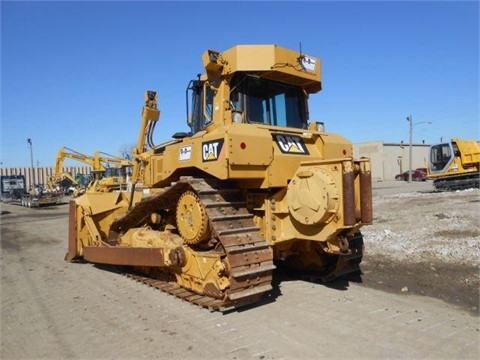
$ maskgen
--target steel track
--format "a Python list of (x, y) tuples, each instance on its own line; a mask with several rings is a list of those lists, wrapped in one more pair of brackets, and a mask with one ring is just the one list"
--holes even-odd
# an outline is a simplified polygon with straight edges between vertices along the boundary
[(172, 208), (172, 204), (176, 204), (181, 194), (188, 189), (195, 191), (204, 205), (212, 229), (213, 237), (221, 244), (220, 248), (225, 255), (225, 261), (229, 269), (230, 286), (224, 291), (222, 299), (213, 298), (205, 294), (198, 294), (169, 280), (157, 279), (135, 273), (128, 273), (127, 276), (148, 285), (161, 290), (184, 300), (212, 311), (226, 311), (259, 301), (261, 297), (272, 289), (273, 254), (253, 220), (253, 215), (249, 213), (239, 190), (232, 187), (225, 187), (225, 183), (220, 181), (182, 177), (178, 182), (174, 183), (162, 193), (143, 200), (125, 215), (113, 223), (111, 229), (124, 231), (130, 227), (139, 226), (152, 211)]

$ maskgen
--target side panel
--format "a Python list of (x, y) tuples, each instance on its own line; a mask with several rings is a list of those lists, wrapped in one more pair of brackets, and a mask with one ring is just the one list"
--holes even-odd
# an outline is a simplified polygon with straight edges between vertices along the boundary
[(314, 132), (306, 130), (269, 127), (250, 124), (233, 124), (199, 136), (189, 137), (177, 143), (167, 146), (163, 153), (153, 155), (146, 164), (145, 175), (145, 186), (154, 188), (174, 175), (191, 175), (194, 168), (220, 179), (226, 179), (255, 180), (255, 187), (266, 188), (286, 187), (301, 164), (328, 159), (339, 159), (351, 157), (353, 152), (351, 143), (339, 135)]
[(273, 151), (271, 141), (271, 136), (269, 131), (265, 129), (259, 129), (256, 127), (251, 125), (243, 126), (233, 125), (227, 135), (227, 154), (230, 166), (245, 165), (259, 165), (265, 168), (273, 161)]
[(465, 168), (466, 165), (477, 164), (480, 162), (480, 146), (478, 142), (473, 140), (467, 140), (453, 139), (456, 143), (459, 149), (462, 164)]

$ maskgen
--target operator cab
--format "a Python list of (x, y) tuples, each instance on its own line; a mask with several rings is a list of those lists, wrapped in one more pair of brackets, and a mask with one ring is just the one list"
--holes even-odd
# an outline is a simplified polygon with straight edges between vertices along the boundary
[[(230, 107), (232, 111), (233, 122), (243, 122), (255, 124), (302, 129), (308, 129), (308, 112), (306, 96), (300, 87), (286, 84), (273, 80), (262, 78), (261, 75), (241, 72), (235, 75), (230, 84)], [(213, 121), (214, 91), (205, 81), (197, 80), (192, 80), (187, 89), (187, 114), (188, 122), (193, 134), (203, 130)]]
[(434, 145), (430, 148), (430, 172), (434, 174), (435, 173), (441, 172), (449, 166), (454, 159), (457, 153), (459, 153), (458, 146), (454, 143), (445, 143)]

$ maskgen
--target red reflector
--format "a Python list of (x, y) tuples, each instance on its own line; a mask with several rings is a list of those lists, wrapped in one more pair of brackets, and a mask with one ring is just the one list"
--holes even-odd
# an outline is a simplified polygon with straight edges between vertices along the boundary
[(241, 149), (246, 149), (246, 145), (243, 141), (240, 145)]

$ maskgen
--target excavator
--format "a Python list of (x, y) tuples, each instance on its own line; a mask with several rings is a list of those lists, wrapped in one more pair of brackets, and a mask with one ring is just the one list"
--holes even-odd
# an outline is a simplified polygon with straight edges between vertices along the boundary
[(323, 122), (309, 120), (308, 98), (322, 89), (320, 58), (275, 45), (238, 45), (221, 52), (207, 49), (202, 57), (205, 73), (190, 81), (187, 87), (187, 124), (191, 131), (174, 133), (170, 140), (158, 145), (153, 143), (153, 133), (159, 120), (158, 95), (155, 91), (146, 91), (137, 144), (133, 152), (132, 186), (129, 192), (86, 194), (70, 202), (68, 251), (65, 260), (120, 266), (129, 277), (211, 311), (226, 311), (257, 302), (272, 290), (272, 273), (279, 266), (296, 274), (303, 274), (326, 282), (360, 270), (364, 247), (360, 229), (373, 221), (370, 159), (354, 159), (352, 143), (340, 135), (327, 132)]
[(55, 173), (47, 179), (47, 184), (48, 188), (53, 189), (58, 186), (62, 187), (66, 187), (70, 186), (74, 187), (74, 196), (82, 195), (86, 191), (86, 187), (79, 181), (69, 173), (63, 170), (65, 158), (73, 159), (91, 166), (98, 171), (105, 171), (104, 167), (97, 158), (87, 155), (66, 147), (61, 147), (57, 153), (55, 164)]
[[(57, 153), (55, 169), (55, 174), (47, 179), (48, 188), (53, 188), (67, 184), (71, 186), (75, 187), (74, 197), (81, 195), (86, 192), (108, 192), (118, 190), (126, 190), (127, 180), (125, 171), (133, 166), (133, 162), (127, 159), (115, 156), (98, 151), (92, 156), (84, 154), (66, 147), (61, 147)], [(73, 159), (87, 164), (92, 166), (93, 179), (85, 186), (70, 174), (63, 171), (63, 166), (65, 158)], [(111, 163), (115, 167), (109, 167)]]
[(480, 188), (480, 178), (479, 174), (480, 166), (480, 145), (478, 141), (474, 140), (466, 140), (457, 138), (453, 138), (450, 142), (446, 142), (430, 146), (429, 156), (428, 173), (428, 178), (432, 180), (435, 189), (441, 191), (459, 190), (469, 188)]

